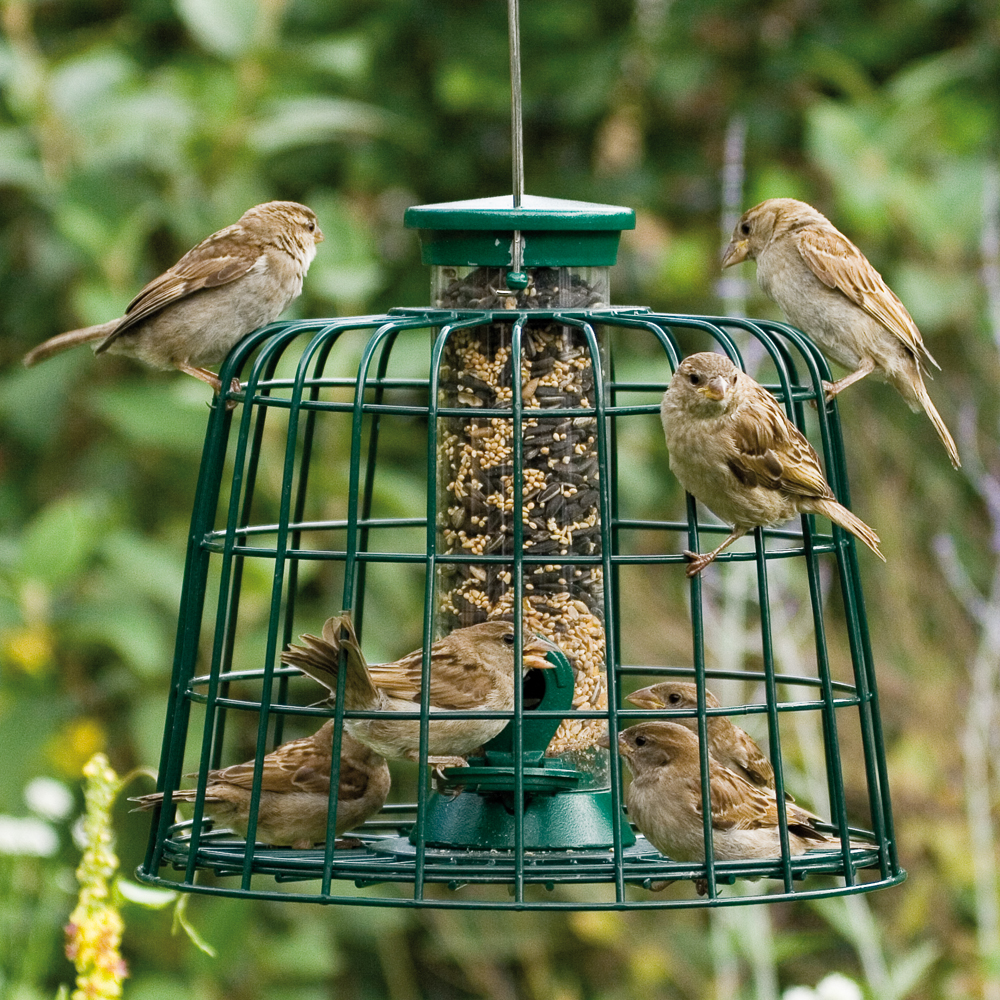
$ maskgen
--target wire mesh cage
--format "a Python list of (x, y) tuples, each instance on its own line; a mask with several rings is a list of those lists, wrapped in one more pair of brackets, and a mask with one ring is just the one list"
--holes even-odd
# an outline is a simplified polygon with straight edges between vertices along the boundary
[[(656, 462), (669, 482), (658, 417), (660, 398), (679, 359), (695, 350), (721, 350), (743, 368), (753, 365), (793, 422), (815, 442), (835, 494), (850, 503), (837, 408), (813, 407), (829, 374), (822, 356), (800, 332), (778, 323), (665, 314), (608, 304), (607, 273), (630, 210), (539, 201), (514, 209), (508, 200), (417, 210), (407, 223), (421, 229), (434, 306), (379, 315), (271, 324), (237, 347), (221, 371), (222, 384), (243, 381), (242, 408), (212, 410), (196, 494), (160, 770), (162, 796), (139, 878), (187, 891), (326, 903), (452, 907), (565, 908), (686, 907), (855, 893), (905, 879), (896, 857), (875, 677), (854, 539), (812, 517), (753, 533), (751, 545), (729, 549), (706, 574), (687, 580), (684, 550), (729, 528), (704, 517), (691, 497), (643, 496), (641, 441), (658, 438)], [(661, 855), (627, 820), (621, 759), (599, 745), (635, 723), (654, 716), (686, 723), (698, 735), (702, 778), (708, 777), (710, 727), (718, 717), (736, 720), (760, 740), (773, 767), (779, 848), (772, 859), (717, 858), (706, 783), (701, 787), (705, 859), (681, 861)], [(392, 788), (345, 840), (337, 840), (356, 762), (348, 752), (356, 722), (381, 713), (345, 707), (344, 680), (325, 690), (282, 659), (282, 651), (344, 608), (363, 648), (391, 659), (417, 646), (421, 685), (411, 711), (395, 715), (419, 724), (418, 761), (391, 761)], [(431, 641), (491, 619), (512, 621), (516, 663), (536, 633), (557, 646), (544, 669), (527, 669), (504, 710), (452, 710), (451, 719), (501, 719), (503, 730), (459, 766), (429, 776), (430, 703)], [(275, 830), (267, 755), (310, 732), (326, 744), (328, 771), (305, 775), (322, 805), (321, 827), (295, 838)], [(796, 854), (785, 795), (791, 789), (826, 819), (823, 848)], [(212, 773), (248, 757), (239, 774), (243, 811), (231, 828), (214, 798)], [(687, 684), (689, 700), (655, 707), (625, 698), (650, 680)], [(719, 621), (739, 589), (740, 643)], [(523, 269), (510, 270), (512, 244), (520, 238)], [(190, 819), (176, 819), (178, 801), (191, 802)], [(770, 879), (767, 896), (747, 884)]]

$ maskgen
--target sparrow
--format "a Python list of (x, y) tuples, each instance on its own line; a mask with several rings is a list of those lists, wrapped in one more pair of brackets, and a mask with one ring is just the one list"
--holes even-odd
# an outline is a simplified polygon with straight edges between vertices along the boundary
[[(661, 853), (679, 862), (704, 862), (705, 848), (701, 790), (701, 764), (698, 738), (686, 727), (667, 721), (643, 722), (618, 734), (618, 749), (633, 777), (625, 793), (628, 815), (648, 841)], [(720, 862), (781, 857), (778, 803), (773, 789), (754, 785), (712, 757), (708, 757), (713, 855)], [(841, 841), (817, 829), (818, 817), (792, 802), (785, 802), (790, 854), (797, 855), (816, 849), (840, 849)], [(609, 742), (605, 733), (603, 746)]]
[[(751, 784), (761, 788), (773, 789), (775, 785), (773, 768), (754, 740), (742, 729), (734, 725), (727, 716), (720, 715), (706, 716), (709, 754), (723, 766), (735, 772)], [(656, 710), (665, 709), (697, 709), (697, 689), (694, 683), (678, 681), (665, 681), (635, 691), (625, 698), (628, 702), (640, 708)], [(670, 720), (685, 727), (697, 736), (697, 717), (681, 717)], [(705, 689), (705, 703), (708, 708), (719, 708), (720, 703), (713, 693)]]
[[(427, 762), (438, 768), (467, 765), (466, 756), (505, 728), (509, 719), (434, 719), (441, 710), (513, 710), (515, 676), (521, 676), (514, 663), (515, 628), (507, 621), (489, 621), (456, 630), (431, 645), (429, 742)], [(398, 660), (369, 667), (360, 648), (349, 612), (328, 618), (321, 637), (301, 635), (302, 646), (291, 644), (282, 654), (282, 662), (305, 672), (336, 695), (341, 651), (346, 665), (344, 707), (349, 710), (395, 712), (420, 710), (423, 651), (418, 649)], [(354, 737), (383, 756), (419, 761), (420, 720), (383, 718), (345, 719), (344, 726)], [(523, 670), (551, 668), (545, 656), (559, 647), (547, 639), (526, 633), (523, 638)]]
[(690, 562), (686, 576), (696, 576), (723, 551), (752, 528), (783, 522), (798, 514), (821, 514), (859, 538), (884, 562), (876, 532), (837, 501), (822, 472), (816, 451), (785, 415), (773, 395), (721, 354), (707, 352), (690, 355), (677, 367), (661, 403), (661, 417), (671, 469), (684, 488), (734, 529), (714, 551), (702, 554), (684, 551)]
[[(261, 790), (257, 818), (256, 839), (265, 844), (303, 849), (326, 840), (333, 739), (335, 720), (330, 718), (315, 734), (284, 743), (263, 758)], [(382, 808), (390, 789), (390, 773), (385, 759), (344, 731), (342, 738), (335, 832), (337, 836), (359, 825)], [(219, 825), (228, 827), (244, 838), (247, 833), (255, 761), (208, 772), (203, 809)], [(162, 791), (131, 798), (141, 810), (150, 810), (164, 801)], [(197, 789), (177, 789), (171, 794), (172, 802), (195, 802)]]
[(928, 350), (910, 314), (861, 251), (822, 214), (807, 204), (787, 197), (765, 201), (742, 214), (721, 262), (723, 269), (751, 258), (757, 262), (757, 280), (764, 293), (779, 305), (790, 323), (804, 330), (831, 359), (851, 372), (837, 382), (824, 383), (827, 401), (868, 374), (893, 385), (914, 412), (923, 409), (934, 426), (955, 468), (961, 467), (955, 442), (925, 389), (923, 374), (928, 364), (940, 368)]
[[(157, 369), (178, 369), (210, 385), (217, 394), (222, 390), (218, 376), (203, 366), (219, 364), (237, 343), (256, 329), (272, 321), (301, 293), (303, 280), (323, 238), (314, 211), (296, 202), (274, 201), (250, 207), (236, 223), (212, 234), (184, 255), (178, 262), (143, 288), (127, 307), (124, 316), (106, 323), (70, 331), (50, 338), (28, 353), (22, 362), (29, 367), (77, 344), (98, 342), (93, 351), (131, 356)], [(232, 391), (240, 391), (239, 383), (234, 378)]]

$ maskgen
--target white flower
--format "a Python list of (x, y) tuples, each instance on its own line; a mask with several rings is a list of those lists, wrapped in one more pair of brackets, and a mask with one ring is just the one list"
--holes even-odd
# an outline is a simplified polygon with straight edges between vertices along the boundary
[(863, 994), (861, 988), (851, 979), (839, 973), (834, 972), (828, 975), (817, 984), (816, 991), (817, 1000), (863, 1000)]
[(787, 989), (782, 995), (782, 1000), (863, 1000), (863, 994), (858, 984), (849, 978), (839, 973), (831, 973), (819, 982), (815, 989), (804, 986), (797, 986)]
[(63, 783), (49, 777), (40, 777), (32, 780), (24, 789), (24, 798), (30, 810), (44, 819), (56, 822), (64, 819), (68, 816), (74, 805), (73, 795)]
[(0, 854), (50, 857), (58, 851), (59, 841), (56, 831), (47, 823), (35, 817), (22, 818), (0, 815)]

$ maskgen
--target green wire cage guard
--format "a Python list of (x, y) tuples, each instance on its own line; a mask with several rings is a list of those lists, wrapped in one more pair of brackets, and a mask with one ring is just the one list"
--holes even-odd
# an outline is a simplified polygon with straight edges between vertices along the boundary
[[(695, 350), (721, 349), (741, 367), (752, 361), (791, 419), (814, 439), (837, 497), (850, 502), (836, 407), (813, 406), (829, 373), (821, 355), (801, 333), (781, 323), (665, 314), (609, 305), (608, 278), (621, 230), (635, 225), (631, 209), (525, 197), (517, 208), (508, 197), (409, 209), (406, 224), (420, 230), (424, 262), (432, 266), (432, 308), (395, 308), (389, 314), (271, 324), (241, 343), (222, 367), (222, 384), (243, 380), (242, 408), (212, 410), (196, 494), (160, 769), (165, 805), (155, 815), (141, 880), (191, 892), (323, 903), (533, 909), (680, 907), (796, 899), (867, 891), (903, 881), (894, 841), (876, 685), (854, 540), (810, 516), (756, 535), (689, 582), (683, 550), (729, 528), (706, 520), (679, 489), (651, 503), (635, 496), (637, 454), (653, 453), (663, 484), (670, 482), (658, 419), (659, 400), (678, 360)], [(326, 842), (304, 850), (255, 842), (264, 754), (334, 718), (330, 813), (335, 816), (345, 709), (294, 668), (281, 666), (280, 651), (342, 608), (351, 610), (362, 646), (392, 659), (461, 626), (504, 616), (552, 639), (566, 655), (550, 654), (556, 669), (527, 673), (502, 734), (435, 785), (417, 763), (393, 762), (389, 802), (339, 846), (330, 820)], [(768, 860), (715, 860), (707, 821), (705, 863), (680, 863), (661, 855), (626, 821), (621, 760), (594, 744), (651, 714), (622, 700), (629, 691), (663, 677), (694, 681), (698, 706), (660, 714), (698, 719), (705, 776), (706, 721), (723, 713), (755, 733), (774, 766), (777, 796), (809, 783), (810, 805), (827, 818), (837, 848), (790, 856), (786, 816), (779, 810), (782, 855)], [(255, 760), (247, 838), (211, 826), (205, 806), (206, 772), (250, 757)], [(751, 649), (734, 662), (717, 627), (720, 582), (744, 587)], [(622, 661), (636, 623), (665, 611), (664, 647), (634, 666)], [(792, 671), (782, 650), (790, 613), (806, 650)], [(174, 792), (195, 785), (191, 818), (178, 822)], [(738, 692), (730, 705), (714, 708), (710, 693)], [(654, 646), (659, 627), (644, 630), (645, 649)], [(428, 703), (419, 710), (425, 750)], [(766, 896), (747, 883), (768, 878)]]

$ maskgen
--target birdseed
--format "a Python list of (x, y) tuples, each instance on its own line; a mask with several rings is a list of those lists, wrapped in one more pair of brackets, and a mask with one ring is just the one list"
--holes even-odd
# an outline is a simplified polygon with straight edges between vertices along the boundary
[[(604, 607), (596, 420), (593, 415), (545, 417), (545, 409), (590, 409), (593, 405), (594, 368), (580, 330), (547, 319), (529, 320), (522, 335), (522, 355), (518, 362), (522, 389), (522, 543), (525, 554), (553, 556), (551, 564), (524, 564), (524, 619), (528, 628), (556, 642), (572, 664), (575, 675), (573, 708), (606, 709)], [(514, 518), (513, 417), (482, 417), (442, 417), (439, 432), (439, 554), (513, 555)], [(512, 407), (511, 323), (495, 323), (452, 332), (444, 352), (440, 374), (440, 405), (474, 410)], [(570, 268), (534, 268), (528, 288), (516, 294), (503, 288), (505, 269), (479, 268), (460, 278), (457, 271), (434, 305), (451, 309), (587, 308), (601, 303), (595, 290)], [(442, 563), (438, 584), (440, 623), (444, 631), (514, 614), (511, 566), (497, 563)], [(592, 746), (605, 728), (601, 720), (564, 719), (548, 749), (550, 755)], [(559, 555), (593, 556), (593, 563), (559, 563)]]

